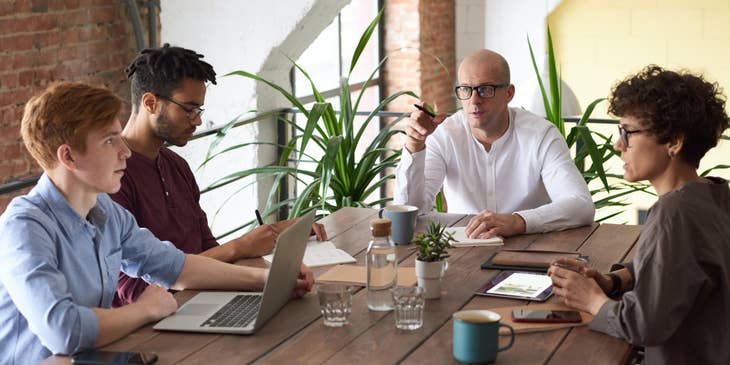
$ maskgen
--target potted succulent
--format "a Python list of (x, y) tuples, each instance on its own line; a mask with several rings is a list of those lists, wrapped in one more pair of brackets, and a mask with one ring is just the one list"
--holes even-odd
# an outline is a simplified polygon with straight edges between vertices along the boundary
[(426, 233), (417, 235), (414, 241), (416, 247), (418, 251), (415, 268), (418, 281), (418, 286), (424, 288), (424, 297), (427, 299), (435, 299), (441, 297), (441, 280), (448, 266), (447, 257), (449, 256), (447, 250), (451, 242), (455, 241), (451, 232), (446, 231), (447, 227), (439, 222), (429, 222)]

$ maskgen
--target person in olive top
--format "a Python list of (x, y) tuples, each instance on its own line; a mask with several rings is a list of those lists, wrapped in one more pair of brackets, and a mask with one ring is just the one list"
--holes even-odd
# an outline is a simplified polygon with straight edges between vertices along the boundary
[[(185, 146), (201, 122), (206, 92), (206, 81), (216, 84), (216, 75), (211, 65), (202, 60), (203, 56), (191, 50), (165, 45), (160, 48), (145, 49), (131, 62), (126, 71), (131, 84), (132, 113), (122, 133), (122, 137), (132, 151), (119, 193), (111, 195), (112, 199), (130, 211), (137, 220), (139, 226), (147, 228), (160, 239), (172, 242), (185, 253), (203, 255), (227, 262), (234, 262), (239, 259), (260, 256), (271, 252), (278, 233), (296, 220), (291, 220), (260, 226), (248, 233), (221, 245), (214, 238), (208, 225), (206, 215), (199, 205), (200, 191), (188, 163), (180, 156), (166, 147), (165, 143), (177, 146)], [(116, 306), (134, 302), (147, 285), (146, 281), (121, 274), (114, 302)], [(314, 224), (313, 231), (319, 239), (328, 239), (322, 225)]]
[(631, 263), (616, 265), (611, 273), (603, 274), (570, 260), (561, 260), (550, 268), (555, 293), (563, 298), (567, 305), (596, 315), (589, 328), (622, 338), (631, 343), (646, 348), (645, 364), (730, 364), (730, 228), (730, 191), (727, 181), (720, 178), (699, 176), (697, 171), (701, 158), (714, 146), (728, 125), (724, 96), (718, 86), (690, 73), (669, 71), (652, 65), (614, 86), (608, 111), (620, 118), (619, 137), (614, 145), (624, 163), (624, 178), (628, 181), (649, 180), (660, 198), (651, 208), (637, 244), (637, 251)]

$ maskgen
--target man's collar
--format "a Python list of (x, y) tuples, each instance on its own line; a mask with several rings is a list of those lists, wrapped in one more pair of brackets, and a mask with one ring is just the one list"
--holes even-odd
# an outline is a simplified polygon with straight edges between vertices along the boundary
[[(43, 173), (34, 189), (41, 197), (45, 202), (51, 212), (57, 219), (62, 228), (69, 233), (77, 231), (88, 222), (87, 220), (79, 215), (70, 205), (66, 198), (50, 179), (46, 173)], [(89, 222), (102, 231), (105, 224), (107, 216), (105, 212), (99, 205), (97, 195), (97, 202), (88, 213)]]

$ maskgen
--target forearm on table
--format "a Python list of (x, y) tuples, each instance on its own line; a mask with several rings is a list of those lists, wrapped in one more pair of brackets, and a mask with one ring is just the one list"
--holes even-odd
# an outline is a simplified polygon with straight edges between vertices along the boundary
[(533, 209), (514, 212), (520, 215), (525, 222), (526, 226), (526, 233), (540, 233), (563, 230), (577, 227), (587, 225), (593, 222), (594, 218), (595, 210), (592, 202), (585, 202), (578, 197), (566, 197)]
[(223, 262), (232, 263), (245, 256), (243, 250), (241, 250), (241, 246), (245, 246), (247, 242), (240, 242), (244, 238), (239, 237), (221, 245), (216, 246), (202, 252), (199, 255), (207, 257)]
[(261, 290), (265, 282), (268, 271), (265, 269), (234, 265), (218, 261), (205, 256), (195, 255), (187, 255), (181, 273), (172, 288), (177, 290), (190, 289), (213, 289), (236, 290)]
[(96, 313), (98, 320), (98, 335), (93, 347), (101, 347), (117, 340), (132, 332), (136, 329), (155, 319), (143, 306), (136, 303), (132, 303), (118, 308), (110, 309), (94, 307), (90, 309)]

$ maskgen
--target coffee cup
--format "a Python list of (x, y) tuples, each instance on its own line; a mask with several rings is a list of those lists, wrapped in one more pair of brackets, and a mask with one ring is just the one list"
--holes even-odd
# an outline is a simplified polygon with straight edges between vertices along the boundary
[[(510, 326), (499, 322), (501, 319), (500, 315), (494, 312), (486, 310), (465, 310), (453, 313), (453, 355), (456, 360), (466, 363), (485, 363), (492, 362), (496, 359), (497, 353), (508, 349), (514, 344), (514, 329)], [(509, 329), (510, 333), (510, 342), (504, 347), (498, 347), (499, 341), (499, 327), (505, 327)]]
[(418, 212), (418, 208), (414, 206), (404, 205), (391, 205), (380, 210), (378, 214), (380, 218), (386, 218), (392, 221), (391, 230), (391, 239), (396, 244), (409, 244), (413, 238)]

